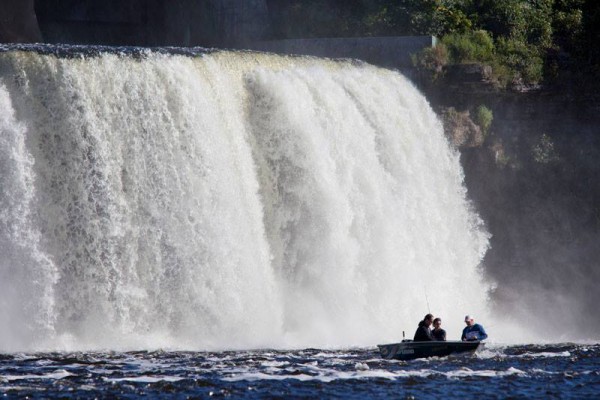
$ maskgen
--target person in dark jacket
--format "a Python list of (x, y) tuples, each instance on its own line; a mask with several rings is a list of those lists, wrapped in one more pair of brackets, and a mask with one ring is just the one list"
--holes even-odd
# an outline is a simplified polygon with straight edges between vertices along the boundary
[(434, 318), (432, 314), (427, 314), (424, 318), (419, 324), (414, 336), (414, 342), (423, 341), (433, 341), (434, 339), (431, 334), (430, 327)]
[(446, 332), (445, 330), (441, 328), (441, 322), (442, 322), (440, 318), (435, 318), (433, 321), (433, 325), (434, 329), (431, 332), (434, 339), (434, 340), (439, 341), (446, 341)]
[(479, 324), (475, 323), (474, 318), (468, 314), (465, 318), (465, 322), (467, 325), (464, 329), (461, 338), (462, 341), (478, 341), (485, 340), (488, 336), (483, 327)]

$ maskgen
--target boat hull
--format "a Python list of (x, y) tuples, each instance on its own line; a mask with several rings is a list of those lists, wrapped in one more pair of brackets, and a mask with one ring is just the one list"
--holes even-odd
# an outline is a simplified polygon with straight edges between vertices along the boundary
[(378, 345), (382, 357), (386, 359), (411, 360), (419, 358), (438, 357), (444, 357), (451, 354), (472, 353), (484, 344), (478, 341), (432, 341), (422, 342), (404, 341), (406, 342)]

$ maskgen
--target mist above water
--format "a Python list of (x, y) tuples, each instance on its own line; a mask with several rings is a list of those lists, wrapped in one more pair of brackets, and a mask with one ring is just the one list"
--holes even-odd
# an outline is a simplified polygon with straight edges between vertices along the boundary
[(487, 286), (478, 268), (488, 245), (488, 236), (467, 200), (457, 153), (449, 147), (440, 123), (424, 98), (401, 74), (368, 66), (306, 58), (290, 58), (250, 53), (220, 52), (196, 56), (147, 53), (137, 57), (107, 53), (63, 58), (34, 52), (12, 51), (0, 53), (0, 244), (3, 256), (0, 265), (0, 350), (131, 348), (229, 349), (234, 348), (372, 345), (400, 339), (402, 330), (412, 333), (427, 309), (442, 317), (450, 338), (458, 338), (465, 312), (487, 317)]

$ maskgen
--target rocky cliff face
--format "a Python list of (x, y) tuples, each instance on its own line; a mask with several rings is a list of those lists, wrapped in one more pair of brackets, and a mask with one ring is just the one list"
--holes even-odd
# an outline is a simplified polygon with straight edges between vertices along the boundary
[(0, 43), (11, 43), (13, 42), (20, 43), (41, 42), (42, 38), (38, 25), (34, 8), (34, 0), (0, 0)]
[[(460, 151), (470, 198), (484, 219), (492, 236), (490, 249), (485, 260), (484, 273), (496, 282), (496, 289), (490, 294), (498, 310), (513, 316), (518, 321), (535, 324), (547, 334), (572, 336), (576, 326), (578, 337), (593, 337), (600, 327), (596, 309), (600, 299), (600, 267), (600, 182), (600, 118), (596, 112), (597, 104), (593, 93), (575, 89), (538, 88), (532, 91), (520, 92), (495, 89), (482, 75), (480, 81), (459, 74), (447, 76), (435, 85), (424, 85), (433, 105), (444, 115), (447, 134)], [(489, 134), (483, 140), (479, 140), (468, 112), (483, 104), (493, 110), (494, 118)], [(448, 118), (448, 107), (454, 107), (454, 120)]]
[(269, 26), (268, 11), (266, 0), (212, 0), (211, 3), (213, 7), (217, 12), (220, 22), (221, 31), (220, 35), (220, 43), (227, 46), (243, 47), (246, 44), (263, 39)]
[(75, 0), (0, 0), (0, 42), (9, 42), (20, 43), (33, 41), (51, 43), (108, 45), (131, 46), (191, 46), (214, 47), (238, 47), (250, 42), (262, 40), (269, 23), (266, 0)]

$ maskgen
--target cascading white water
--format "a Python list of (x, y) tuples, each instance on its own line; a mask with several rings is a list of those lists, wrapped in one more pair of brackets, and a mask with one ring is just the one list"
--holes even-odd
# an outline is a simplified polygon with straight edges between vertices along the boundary
[(371, 345), (400, 338), (402, 329), (411, 333), (430, 305), (432, 312), (443, 317), (450, 337), (458, 337), (464, 312), (486, 314), (486, 289), (477, 270), (489, 241), (477, 215), (469, 209), (457, 153), (449, 147), (440, 123), (422, 95), (401, 74), (365, 65), (247, 53), (220, 52), (194, 57), (148, 53), (140, 57), (112, 54), (62, 58), (30, 52), (0, 52), (0, 244), (3, 258), (0, 262), (0, 349), (184, 348), (189, 349)]

